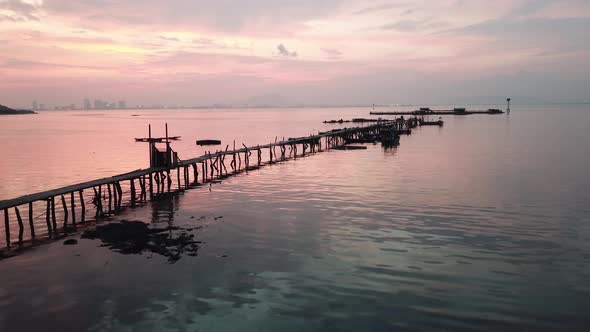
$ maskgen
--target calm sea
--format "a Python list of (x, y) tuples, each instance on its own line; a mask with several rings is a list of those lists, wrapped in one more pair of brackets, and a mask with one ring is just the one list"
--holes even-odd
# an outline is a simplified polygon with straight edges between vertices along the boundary
[[(590, 106), (548, 106), (544, 107), (515, 107), (511, 115), (445, 117), (445, 126), (419, 128), (392, 150), (374, 144), (362, 151), (331, 151), (267, 167), (120, 213), (110, 221), (143, 221), (176, 234), (190, 234), (198, 243), (198, 250), (164, 253), (151, 250), (126, 254), (75, 234), (69, 236), (80, 241), (76, 246), (64, 246), (61, 240), (39, 246), (18, 256), (0, 261), (0, 331), (496, 331), (588, 331), (590, 327), (590, 185), (590, 156), (586, 148), (590, 139)], [(106, 111), (102, 112), (47, 112), (34, 116), (6, 116), (0, 118), (0, 200), (148, 166), (147, 145), (134, 142), (133, 137), (147, 136), (148, 123), (155, 135), (163, 135), (166, 121), (171, 135), (181, 135), (183, 140), (172, 144), (182, 159), (203, 154), (195, 145), (195, 139), (220, 138), (225, 144), (254, 145), (340, 127), (322, 124), (323, 120), (368, 116), (369, 109), (347, 109)]]

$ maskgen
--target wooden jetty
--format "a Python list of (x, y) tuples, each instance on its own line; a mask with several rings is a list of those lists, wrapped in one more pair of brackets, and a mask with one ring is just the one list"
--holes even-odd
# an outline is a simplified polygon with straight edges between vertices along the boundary
[(432, 110), (429, 108), (421, 108), (414, 111), (409, 112), (405, 111), (399, 112), (395, 111), (391, 112), (370, 112), (371, 115), (400, 115), (405, 116), (434, 115), (462, 115), (483, 114), (487, 114), (491, 115), (496, 114), (503, 114), (504, 112), (499, 109), (477, 110), (468, 110), (464, 108), (460, 108), (437, 110)]
[[(87, 222), (86, 215), (93, 212), (93, 220), (98, 220), (118, 212), (126, 206), (133, 206), (144, 203), (161, 195), (216, 181), (223, 178), (258, 168), (262, 166), (300, 157), (344, 145), (346, 141), (382, 135), (393, 132), (399, 133), (410, 132), (411, 120), (383, 122), (363, 127), (337, 129), (316, 135), (281, 140), (262, 145), (236, 147), (234, 142), (231, 150), (228, 144), (225, 149), (207, 153), (196, 158), (181, 160), (171, 148), (166, 125), (165, 147), (158, 146), (158, 142), (151, 140), (151, 125), (149, 139), (150, 167), (115, 176), (90, 181), (7, 200), (0, 201), (0, 216), (4, 216), (3, 230), (5, 234), (3, 248), (11, 249), (20, 248), (27, 242), (56, 237)], [(0, 259), (4, 254), (0, 250)]]

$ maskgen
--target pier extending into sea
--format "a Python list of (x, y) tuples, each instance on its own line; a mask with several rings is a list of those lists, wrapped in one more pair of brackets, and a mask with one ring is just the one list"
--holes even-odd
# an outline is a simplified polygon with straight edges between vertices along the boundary
[(91, 220), (100, 220), (115, 214), (128, 206), (132, 207), (143, 204), (158, 197), (209, 183), (213, 183), (227, 177), (259, 168), (265, 165), (281, 162), (340, 147), (351, 141), (361, 141), (365, 138), (387, 135), (410, 134), (414, 121), (397, 119), (388, 121), (382, 121), (368, 126), (338, 129), (305, 137), (291, 138), (262, 145), (237, 147), (226, 145), (226, 149), (208, 153), (195, 158), (184, 160), (177, 159), (170, 147), (170, 141), (166, 139), (166, 149), (163, 153), (169, 158), (165, 165), (153, 167), (155, 158), (151, 153), (158, 154), (154, 144), (150, 142), (150, 161), (152, 167), (110, 177), (90, 181), (7, 200), (0, 201), (0, 211), (4, 218), (4, 223), (0, 225), (0, 233), (4, 232), (4, 241), (0, 241), (0, 253), (0, 258), (13, 249), (17, 250), (25, 245), (49, 239), (59, 238)]
[(499, 109), (475, 110), (468, 110), (465, 108), (443, 109), (437, 110), (432, 110), (426, 107), (427, 108), (421, 108), (417, 110), (409, 112), (407, 111), (399, 111), (377, 112), (370, 112), (371, 115), (391, 115), (412, 116), (445, 115), (460, 115), (483, 114), (502, 114), (505, 112)]

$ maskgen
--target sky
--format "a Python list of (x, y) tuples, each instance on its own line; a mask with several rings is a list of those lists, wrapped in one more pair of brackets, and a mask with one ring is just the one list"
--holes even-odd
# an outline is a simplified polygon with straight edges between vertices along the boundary
[(590, 44), (587, 37), (590, 30), (590, 0), (277, 0), (153, 0), (131, 1), (95, 0), (0, 0), (0, 104), (30, 108), (33, 100), (50, 105), (81, 104), (83, 99), (127, 100), (128, 104), (153, 104), (182, 105), (278, 103), (316, 105), (386, 104), (474, 102), (501, 103), (509, 96), (516, 102), (577, 102), (590, 100)]

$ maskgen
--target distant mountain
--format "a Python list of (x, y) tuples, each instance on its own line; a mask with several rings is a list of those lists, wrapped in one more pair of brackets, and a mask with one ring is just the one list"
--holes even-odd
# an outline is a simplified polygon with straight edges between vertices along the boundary
[(36, 114), (35, 112), (28, 110), (18, 110), (7, 107), (3, 105), (0, 105), (0, 115), (6, 115), (25, 114)]

